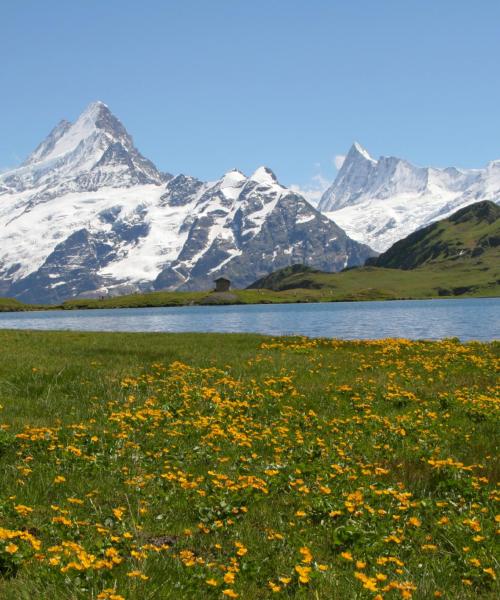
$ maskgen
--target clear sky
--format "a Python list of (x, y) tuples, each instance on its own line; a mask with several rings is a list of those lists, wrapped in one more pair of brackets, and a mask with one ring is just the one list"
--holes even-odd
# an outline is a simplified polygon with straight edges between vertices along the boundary
[(0, 169), (17, 166), (61, 118), (75, 119), (89, 102), (99, 99), (107, 103), (132, 134), (139, 150), (165, 171), (190, 173), (203, 179), (215, 179), (234, 166), (249, 174), (260, 164), (269, 164), (283, 183), (311, 187), (335, 178), (335, 156), (342, 156), (356, 139), (374, 155), (397, 155), (422, 165), (476, 167), (500, 156), (500, 1), (492, 0), (117, 0), (1, 0), (0, 9), (2, 67), (0, 71)]

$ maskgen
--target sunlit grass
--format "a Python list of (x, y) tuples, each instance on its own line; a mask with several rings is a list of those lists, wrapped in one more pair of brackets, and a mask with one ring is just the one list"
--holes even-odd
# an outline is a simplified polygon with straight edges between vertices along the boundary
[(495, 531), (498, 527), (498, 444), (498, 344), (393, 340), (358, 342), (236, 335), (181, 334), (111, 334), (0, 332), (0, 425), (0, 598), (41, 598), (152, 599), (175, 598), (407, 598), (492, 599), (498, 597)]

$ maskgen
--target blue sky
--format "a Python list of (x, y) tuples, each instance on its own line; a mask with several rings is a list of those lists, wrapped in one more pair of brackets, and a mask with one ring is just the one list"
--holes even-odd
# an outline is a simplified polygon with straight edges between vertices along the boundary
[(269, 164), (283, 183), (310, 187), (335, 177), (334, 157), (344, 155), (354, 139), (360, 142), (374, 155), (397, 155), (422, 165), (475, 167), (500, 156), (500, 2), (496, 0), (341, 0), (119, 0), (2, 0), (0, 7), (2, 69), (0, 73), (0, 169), (16, 166), (63, 116), (73, 121), (89, 102), (99, 99), (107, 103), (133, 136), (140, 151), (164, 170), (190, 174), (212, 180), (234, 166), (250, 174), (258, 165)]

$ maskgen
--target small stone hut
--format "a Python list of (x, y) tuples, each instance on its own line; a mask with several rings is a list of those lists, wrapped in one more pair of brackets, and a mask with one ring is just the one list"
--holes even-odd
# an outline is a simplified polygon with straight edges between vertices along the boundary
[(223, 277), (219, 277), (214, 281), (215, 285), (215, 292), (228, 292), (230, 289), (230, 280), (227, 280), (229, 279)]

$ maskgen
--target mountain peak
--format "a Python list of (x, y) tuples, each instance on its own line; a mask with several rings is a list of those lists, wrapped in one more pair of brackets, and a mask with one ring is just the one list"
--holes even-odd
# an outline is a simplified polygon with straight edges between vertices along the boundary
[(269, 168), (265, 166), (261, 166), (251, 175), (250, 179), (258, 183), (263, 184), (277, 184), (278, 182), (277, 178), (273, 171)]
[(101, 101), (96, 101), (89, 104), (73, 124), (63, 118), (48, 136), (27, 159), (23, 166), (54, 160), (71, 153), (88, 140), (97, 140), (103, 133), (110, 143), (120, 140), (127, 149), (132, 146), (132, 140), (122, 124), (111, 112), (106, 104)]
[(346, 157), (346, 162), (353, 159), (359, 159), (360, 157), (373, 163), (378, 162), (372, 158), (368, 151), (360, 144), (356, 140), (352, 145)]
[(221, 179), (221, 184), (223, 187), (227, 185), (227, 186), (231, 186), (235, 183), (241, 182), (247, 179), (247, 178), (241, 171), (236, 168), (233, 168), (225, 173)]
[(103, 111), (110, 112), (108, 105), (98, 99), (97, 101), (91, 102), (85, 109), (81, 114), (79, 118), (84, 117), (97, 118)]
[(74, 130), (85, 136), (94, 133), (96, 129), (106, 132), (115, 138), (130, 137), (125, 128), (119, 120), (111, 111), (105, 103), (101, 101), (96, 101), (88, 105), (75, 122), (73, 126)]
[(222, 193), (228, 198), (234, 199), (238, 197), (241, 189), (247, 180), (247, 178), (242, 172), (237, 169), (233, 169), (224, 174), (219, 183), (219, 188)]
[(331, 211), (339, 209), (358, 199), (379, 166), (379, 162), (372, 158), (366, 149), (363, 148), (358, 142), (354, 142), (348, 152), (335, 180), (332, 184), (324, 193), (318, 206), (320, 211)]
[(101, 108), (109, 109), (109, 107), (107, 104), (100, 100), (95, 100), (97, 101), (92, 102), (88, 105), (87, 109), (103, 109)]
[[(79, 183), (67, 184), (79, 189), (84, 186), (104, 185), (104, 181), (110, 186), (131, 185), (135, 182), (160, 184), (164, 179), (153, 164), (142, 156), (135, 147), (132, 138), (118, 118), (114, 116), (107, 105), (101, 101), (96, 101), (89, 104), (73, 123), (63, 119), (22, 165), (23, 170), (15, 185), (19, 187), (38, 187), (45, 182), (51, 186), (61, 186), (63, 181), (73, 181), (80, 177)], [(96, 174), (96, 169), (100, 169), (100, 173)]]

